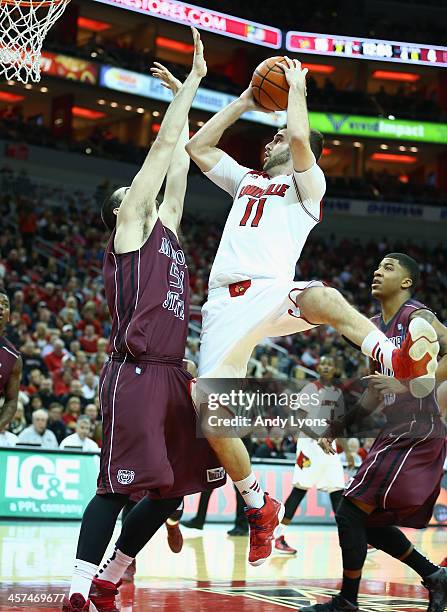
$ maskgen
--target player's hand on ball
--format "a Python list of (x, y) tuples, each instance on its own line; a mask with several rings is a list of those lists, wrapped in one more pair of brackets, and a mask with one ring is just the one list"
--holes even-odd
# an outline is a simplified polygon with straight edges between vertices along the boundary
[(287, 82), (290, 88), (296, 87), (303, 91), (306, 95), (306, 76), (308, 72), (307, 68), (303, 69), (300, 61), (295, 59), (293, 60), (284, 55), (287, 66), (283, 63), (278, 62), (277, 65), (284, 71)]
[(196, 28), (192, 27), (191, 29), (192, 31), (194, 43), (194, 56), (193, 61), (192, 70), (198, 77), (203, 78), (207, 73), (207, 67), (206, 62), (204, 58), (204, 51), (203, 44), (201, 40), (199, 32)]
[(154, 66), (150, 69), (153, 76), (161, 81), (162, 86), (166, 88), (171, 90), (175, 95), (178, 91), (182, 85), (181, 81), (174, 76), (165, 66), (158, 62), (154, 62)]
[(257, 104), (254, 98), (251, 84), (249, 87), (240, 94), (239, 98), (245, 105), (247, 111), (257, 111), (267, 113), (275, 112), (267, 109)]
[(401, 394), (408, 393), (408, 388), (396, 378), (384, 375), (378, 372), (377, 371), (374, 375), (370, 375), (362, 378), (368, 381), (369, 385), (378, 393), (382, 396), (393, 394), (397, 395)]
[(333, 441), (328, 438), (321, 438), (318, 440), (318, 444), (326, 454), (335, 454), (336, 452), (332, 446), (332, 442)]

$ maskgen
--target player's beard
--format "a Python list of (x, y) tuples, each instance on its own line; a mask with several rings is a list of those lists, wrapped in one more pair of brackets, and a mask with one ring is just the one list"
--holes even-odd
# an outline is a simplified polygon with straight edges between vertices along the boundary
[(269, 157), (263, 166), (263, 170), (266, 172), (272, 168), (286, 164), (290, 159), (290, 150), (286, 149), (285, 151)]

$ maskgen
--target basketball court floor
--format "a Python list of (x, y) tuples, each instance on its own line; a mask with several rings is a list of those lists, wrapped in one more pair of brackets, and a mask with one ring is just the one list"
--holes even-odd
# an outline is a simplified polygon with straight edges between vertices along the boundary
[[(181, 554), (173, 554), (168, 547), (163, 527), (138, 557), (135, 587), (127, 585), (121, 588), (120, 609), (124, 612), (162, 610), (168, 612), (180, 610), (191, 612), (277, 612), (327, 600), (336, 591), (341, 569), (336, 529), (332, 526), (292, 526), (286, 533), (288, 542), (299, 550), (295, 557), (275, 556), (258, 568), (248, 566), (246, 561), (248, 541), (246, 537), (229, 538), (226, 534), (229, 525), (209, 524), (202, 532), (183, 528), (184, 546)], [(79, 522), (0, 522), (0, 563), (2, 580), (0, 588), (0, 611), (27, 610), (50, 612), (61, 609), (60, 605), (31, 603), (30, 595), (34, 598), (48, 594), (54, 597), (67, 591), (74, 558)], [(427, 610), (426, 592), (410, 569), (376, 550), (368, 555), (361, 592), (360, 605), (362, 612), (408, 612)], [(407, 535), (430, 557), (439, 562), (447, 553), (447, 529), (430, 528), (422, 532), (407, 530)], [(28, 600), (18, 605), (11, 596), (19, 597), (28, 596)]]

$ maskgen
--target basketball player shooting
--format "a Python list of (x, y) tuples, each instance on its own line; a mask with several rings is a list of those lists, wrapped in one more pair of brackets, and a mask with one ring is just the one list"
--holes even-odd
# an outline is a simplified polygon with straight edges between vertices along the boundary
[[(112, 234), (104, 255), (103, 272), (106, 298), (112, 318), (109, 358), (101, 373), (99, 396), (103, 422), (103, 435), (97, 493), (87, 507), (83, 517), (69, 598), (65, 598), (63, 608), (65, 612), (78, 611), (117, 612), (115, 601), (119, 579), (138, 553), (180, 504), (184, 495), (210, 489), (225, 483), (225, 474), (207, 441), (196, 437), (196, 415), (189, 392), (190, 376), (183, 367), (189, 317), (189, 286), (187, 265), (177, 237), (182, 211), (187, 169), (183, 145), (188, 133), (187, 116), (197, 89), (207, 70), (199, 33), (193, 27), (194, 55), (192, 70), (167, 110), (157, 137), (131, 186), (119, 188), (102, 206), (102, 219)], [(94, 578), (111, 537), (119, 514), (132, 495), (145, 490), (148, 494), (128, 513), (113, 555), (99, 577)], [(163, 202), (157, 211), (156, 199), (168, 171), (169, 175)], [(184, 160), (172, 168), (172, 160), (181, 154)]]
[[(416, 391), (423, 395), (433, 388), (439, 346), (432, 325), (418, 317), (410, 323), (407, 343), (400, 350), (370, 321), (355, 310), (336, 289), (324, 286), (320, 281), (294, 282), (295, 267), (310, 231), (323, 219), (321, 201), (325, 191), (325, 177), (317, 162), (322, 153), (323, 136), (310, 128), (306, 100), (306, 73), (299, 61), (286, 58), (282, 65), (289, 88), (286, 128), (279, 130), (265, 149), (263, 171), (256, 171), (241, 165), (217, 146), (224, 132), (247, 111), (262, 110), (255, 103), (251, 86), (238, 98), (209, 120), (188, 142), (187, 151), (207, 177), (231, 195), (233, 201), (209, 278), (209, 297), (202, 310), (203, 323), (198, 377), (221, 378), (240, 378), (246, 376), (248, 361), (253, 349), (263, 338), (281, 336), (304, 331), (321, 324), (330, 325), (361, 348), (364, 354), (393, 369), (397, 378), (423, 380)], [(249, 563), (258, 564), (271, 554), (273, 531), (281, 520), (285, 509), (263, 493), (252, 472), (248, 453), (240, 440), (212, 436), (208, 431), (208, 440), (249, 507), (247, 515), (250, 526), (254, 525), (251, 514), (269, 525), (269, 531), (251, 529)]]
[[(380, 371), (365, 378), (369, 381), (370, 390), (363, 398), (355, 418), (359, 418), (378, 407), (377, 395), (383, 403), (383, 412), (387, 420), (357, 473), (348, 485), (336, 514), (343, 565), (343, 579), (341, 592), (329, 603), (302, 608), (303, 612), (354, 612), (359, 610), (357, 600), (363, 566), (366, 557), (368, 544), (403, 562), (420, 575), (429, 593), (429, 612), (443, 612), (447, 605), (447, 570), (438, 566), (417, 551), (398, 526), (421, 529), (429, 524), (440, 489), (446, 452), (445, 430), (434, 390), (423, 399), (414, 399), (407, 386), (393, 376), (393, 371), (374, 361), (373, 368)], [(423, 318), (429, 321), (437, 332), (442, 355), (439, 371), (444, 371), (447, 354), (447, 330), (428, 307), (413, 297), (419, 278), (419, 265), (414, 259), (403, 253), (390, 253), (383, 258), (374, 274), (371, 294), (380, 304), (381, 312), (371, 319), (397, 346), (406, 344), (411, 321)], [(333, 453), (330, 439), (321, 439), (320, 446), (329, 454)]]

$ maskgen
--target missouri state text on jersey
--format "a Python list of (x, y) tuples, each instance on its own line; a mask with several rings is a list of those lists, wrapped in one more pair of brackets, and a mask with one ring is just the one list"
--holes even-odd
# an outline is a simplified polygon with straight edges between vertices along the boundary
[(189, 282), (185, 256), (174, 233), (163, 225), (158, 218), (148, 239), (140, 249), (128, 253), (118, 254), (114, 251), (114, 232), (111, 237), (105, 252), (103, 267), (104, 285), (108, 306), (112, 316), (112, 327), (108, 352), (118, 354), (129, 354), (136, 358), (142, 355), (183, 358), (188, 328), (189, 312)]
[(212, 181), (231, 195), (234, 199), (210, 275), (209, 285), (211, 289), (246, 279), (265, 278), (280, 278), (293, 281), (295, 273), (295, 266), (310, 232), (321, 219), (321, 202), (326, 186), (323, 172), (316, 163), (305, 172), (294, 172), (290, 175), (282, 175), (271, 178), (266, 173), (254, 171), (240, 165), (225, 153), (222, 158), (214, 168), (205, 174)]

